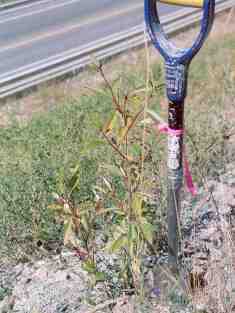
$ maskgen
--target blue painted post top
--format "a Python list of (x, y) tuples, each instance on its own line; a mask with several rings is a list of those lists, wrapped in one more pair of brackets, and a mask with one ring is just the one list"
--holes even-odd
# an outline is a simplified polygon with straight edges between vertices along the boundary
[[(166, 81), (167, 89), (167, 95), (170, 101), (178, 102), (182, 102), (186, 96), (188, 67), (191, 61), (200, 49), (208, 35), (212, 26), (214, 18), (215, 0), (204, 0), (202, 8), (203, 12), (200, 31), (191, 47), (182, 49), (183, 48), (178, 48), (170, 42), (166, 35), (160, 22), (157, 7), (157, 0), (145, 0), (145, 19), (147, 30), (153, 44), (165, 60)], [(180, 0), (180, 5), (184, 0)]]

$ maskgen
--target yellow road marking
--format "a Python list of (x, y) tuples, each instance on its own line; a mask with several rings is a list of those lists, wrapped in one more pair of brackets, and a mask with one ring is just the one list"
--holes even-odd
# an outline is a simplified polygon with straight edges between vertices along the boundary
[(168, 4), (184, 6), (189, 6), (193, 7), (202, 8), (203, 6), (203, 0), (159, 0), (160, 2)]

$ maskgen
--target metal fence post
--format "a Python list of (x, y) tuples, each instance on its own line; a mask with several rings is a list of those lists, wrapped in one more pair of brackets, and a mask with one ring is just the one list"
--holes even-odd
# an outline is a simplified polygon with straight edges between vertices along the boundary
[(198, 36), (193, 44), (190, 48), (180, 49), (174, 46), (168, 39), (164, 32), (159, 19), (156, 0), (145, 0), (145, 18), (147, 29), (153, 44), (165, 60), (165, 68), (166, 88), (167, 96), (169, 104), (168, 109), (168, 124), (167, 128), (168, 138), (168, 160), (167, 164), (168, 170), (168, 208), (167, 212), (168, 226), (168, 242), (169, 264), (173, 270), (177, 270), (178, 266), (179, 229), (179, 223), (178, 216), (180, 212), (180, 194), (183, 178), (183, 152), (184, 120), (184, 102), (187, 92), (187, 81), (189, 65), (192, 59), (200, 49), (206, 38), (212, 26), (214, 16), (215, 4), (215, 0), (161, 0), (165, 3), (199, 7), (202, 7), (203, 15), (201, 22), (201, 28)]

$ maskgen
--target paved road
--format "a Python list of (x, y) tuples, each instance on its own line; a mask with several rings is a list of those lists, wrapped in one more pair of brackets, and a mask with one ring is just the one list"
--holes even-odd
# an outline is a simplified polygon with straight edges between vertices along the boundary
[[(0, 13), (0, 77), (4, 76), (8, 73), (23, 67), (29, 66), (35, 62), (39, 62), (60, 53), (85, 45), (109, 35), (125, 30), (131, 27), (139, 25), (143, 22), (143, 0), (42, 0), (33, 4), (10, 10)], [(178, 9), (173, 6), (160, 5), (159, 9), (162, 16)]]

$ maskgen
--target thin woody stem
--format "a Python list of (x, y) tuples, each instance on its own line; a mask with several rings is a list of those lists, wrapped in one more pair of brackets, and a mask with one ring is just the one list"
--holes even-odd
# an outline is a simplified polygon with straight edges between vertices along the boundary
[(125, 160), (129, 162), (131, 162), (131, 161), (128, 157), (128, 156), (122, 153), (118, 148), (108, 137), (103, 131), (102, 133), (103, 135), (108, 142), (117, 153)]
[(111, 85), (106, 77), (106, 76), (103, 70), (102, 64), (100, 64), (98, 68), (101, 75), (105, 83), (111, 94), (113, 102), (115, 105), (116, 110), (122, 115), (123, 113), (123, 111), (113, 91), (113, 89)]

